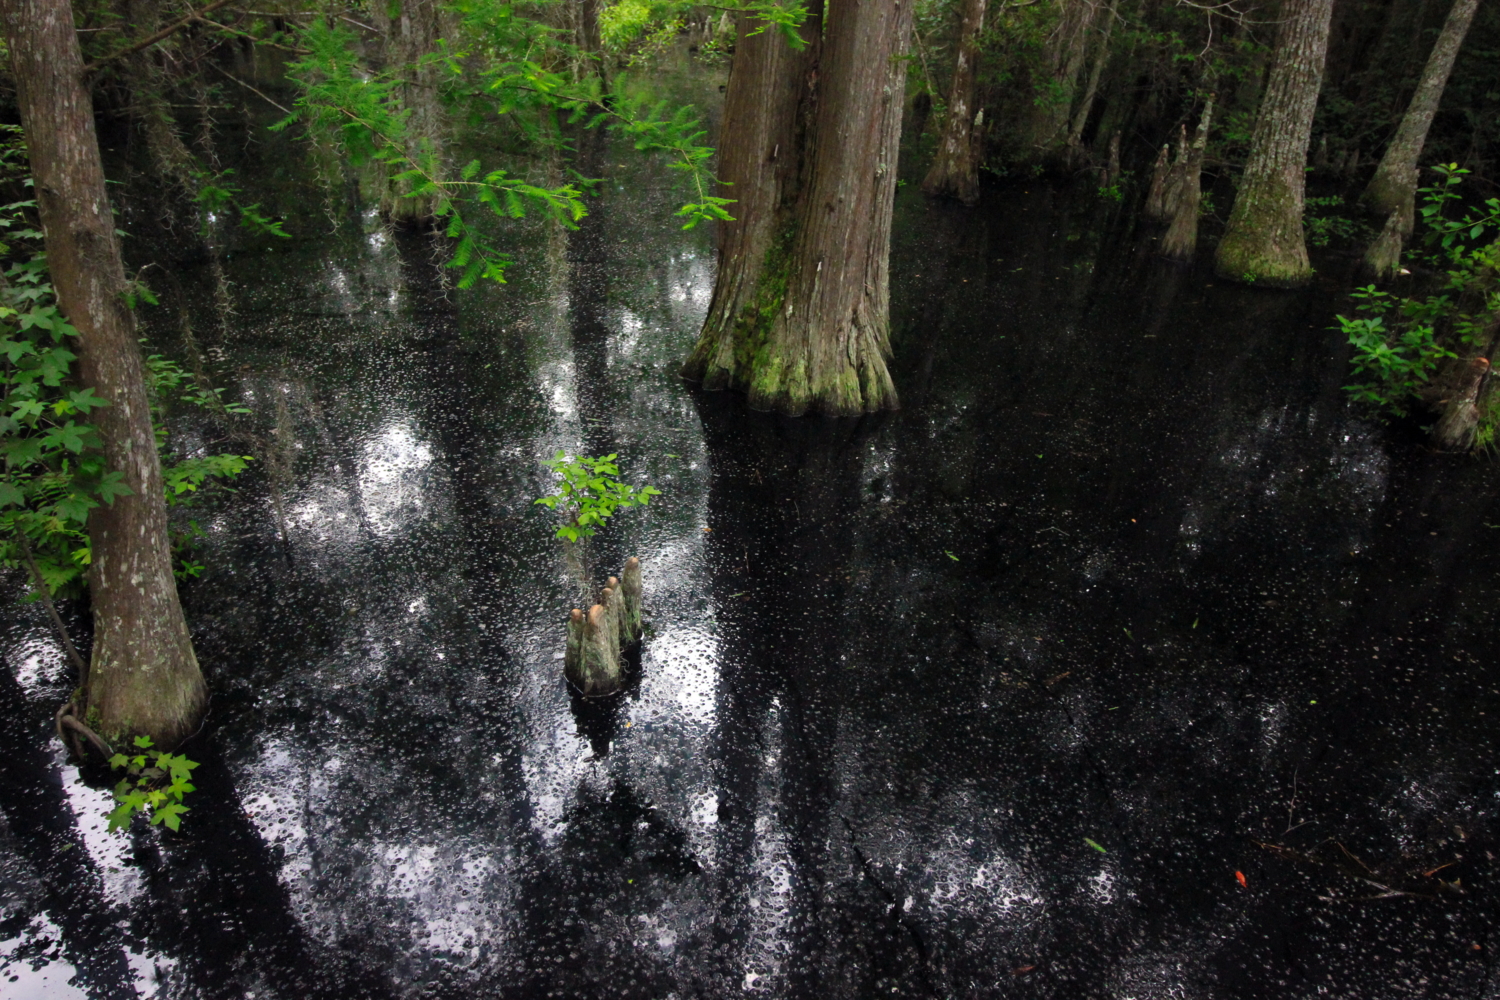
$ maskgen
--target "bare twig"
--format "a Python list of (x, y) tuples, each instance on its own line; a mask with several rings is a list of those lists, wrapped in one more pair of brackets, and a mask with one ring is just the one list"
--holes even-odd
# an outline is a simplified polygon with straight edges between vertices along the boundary
[(32, 553), (29, 541), (23, 531), (17, 530), (16, 537), (23, 557), (33, 578), (33, 582), (64, 648), (65, 652), (79, 673), (79, 685), (87, 689), (89, 671), (88, 666), (76, 649), (56, 608), (48, 588)]
[(230, 80), (255, 94), (284, 113), (291, 114), (292, 112), (253, 86), (231, 74), (212, 61), (208, 61), (208, 65)]
[(83, 70), (85, 75), (92, 74), (108, 63), (154, 45), (201, 18), (205, 14), (230, 4), (234, 0), (214, 0), (202, 8), (195, 11), (153, 34), (137, 42), (86, 65)]

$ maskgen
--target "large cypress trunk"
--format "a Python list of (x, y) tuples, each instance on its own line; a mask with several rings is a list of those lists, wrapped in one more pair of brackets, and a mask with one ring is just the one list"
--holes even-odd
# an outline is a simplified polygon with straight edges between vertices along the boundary
[(1283, 9), (1275, 60), (1252, 135), (1251, 150), (1224, 236), (1216, 252), (1216, 268), (1221, 277), (1288, 288), (1305, 283), (1313, 275), (1305, 244), (1302, 218), (1304, 209), (1305, 169), (1313, 119), (1322, 82), (1333, 0), (1288, 0)]
[(1374, 213), (1389, 215), (1398, 211), (1415, 196), (1415, 169), (1453, 66), (1478, 6), (1478, 0), (1455, 0), (1427, 62), (1419, 83), (1395, 135), (1362, 197), (1365, 206)]
[(3, 15), (51, 273), (60, 310), (79, 331), (77, 346), (80, 381), (112, 404), (95, 412), (109, 470), (121, 472), (131, 494), (92, 511), (89, 524), (93, 555), (89, 578), (95, 624), (94, 648), (85, 695), (90, 709), (98, 710), (105, 735), (146, 734), (162, 745), (173, 745), (197, 725), (205, 702), (205, 688), (179, 601), (172, 570), (162, 480), (133, 318), (121, 299), (124, 274), (98, 148), (90, 96), (83, 85), (82, 61), (68, 0), (4, 0)]
[[(778, 39), (746, 38), (743, 26), (736, 60), (726, 100), (721, 168), (737, 220), (722, 232), (716, 294), (702, 335), (683, 372), (709, 388), (744, 387), (753, 407), (798, 415), (812, 410), (838, 416), (896, 407), (897, 396), (885, 364), (889, 349), (888, 260), (905, 76), (904, 55), (912, 17), (912, 4), (898, 0), (834, 0), (819, 41), (798, 54)], [(778, 162), (791, 152), (800, 162)]]
[(699, 340), (682, 373), (711, 390), (747, 386), (755, 363), (750, 351), (785, 291), (786, 245), (802, 179), (805, 148), (809, 141), (819, 40), (817, 18), (809, 18), (802, 31), (807, 47), (795, 50), (777, 30), (756, 31), (756, 23), (747, 15), (740, 15), (731, 70), (726, 90), (717, 165), (721, 196), (736, 199), (729, 209), (734, 219), (718, 224), (718, 267), (713, 295)]
[(922, 184), (922, 190), (931, 195), (953, 197), (968, 205), (976, 204), (979, 196), (978, 157), (973, 135), (973, 117), (974, 66), (978, 56), (978, 42), (985, 16), (986, 0), (965, 0), (957, 56), (948, 100), (947, 117), (936, 157)]

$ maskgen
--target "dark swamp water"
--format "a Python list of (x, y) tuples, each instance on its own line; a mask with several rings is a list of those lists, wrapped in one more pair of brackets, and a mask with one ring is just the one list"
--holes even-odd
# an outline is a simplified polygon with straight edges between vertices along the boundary
[[(1039, 185), (997, 189), (971, 214), (901, 192), (892, 267), (900, 413), (862, 421), (784, 420), (750, 412), (732, 395), (699, 396), (675, 377), (712, 289), (711, 234), (677, 230), (664, 171), (624, 159), (582, 232), (528, 229), (509, 286), (444, 295), (426, 241), (349, 215), (336, 234), (229, 258), (235, 312), (221, 331), (203, 295), (188, 296), (204, 355), (265, 434), (256, 473), (233, 495), (200, 509), (208, 571), (183, 591), (214, 697), (194, 806), (179, 836), (104, 834), (105, 792), (78, 782), (48, 724), (70, 682), (39, 610), (22, 607), (4, 632), (0, 993), (8, 997), (1034, 997), (1057, 998), (1500, 997), (1495, 920), (1500, 689), (1492, 670), (1500, 524), (1493, 462), (1428, 453), (1416, 431), (1367, 421), (1345, 405), (1346, 356), (1330, 325), (1338, 282), (1298, 295), (1232, 287), (1140, 254), (1108, 207)], [(559, 448), (620, 453), (628, 478), (664, 489), (659, 507), (622, 514), (595, 550), (600, 565), (643, 557), (650, 628), (636, 684), (614, 704), (580, 704), (561, 680), (562, 618), (577, 601), (547, 516), (530, 502), (548, 487), (539, 461)], [(179, 266), (184, 288), (209, 288), (206, 267)]]

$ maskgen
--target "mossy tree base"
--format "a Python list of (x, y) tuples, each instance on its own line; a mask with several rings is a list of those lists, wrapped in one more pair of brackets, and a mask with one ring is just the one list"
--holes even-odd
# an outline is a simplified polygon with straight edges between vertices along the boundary
[(782, 37), (743, 17), (725, 102), (719, 169), (736, 218), (719, 229), (719, 268), (712, 302), (699, 340), (681, 372), (710, 390), (744, 390), (753, 408), (788, 414), (854, 415), (897, 407), (898, 398), (886, 364), (889, 353), (888, 265), (905, 76), (905, 48), (913, 7), (894, 0), (830, 0), (828, 20), (810, 17), (801, 29), (808, 46), (794, 51)]

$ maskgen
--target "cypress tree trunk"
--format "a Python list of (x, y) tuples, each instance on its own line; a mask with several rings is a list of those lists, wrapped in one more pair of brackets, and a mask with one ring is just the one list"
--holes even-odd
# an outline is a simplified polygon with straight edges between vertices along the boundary
[(987, 0), (965, 0), (956, 62), (948, 99), (947, 118), (936, 158), (922, 184), (922, 190), (930, 195), (955, 197), (968, 206), (977, 203), (979, 195), (978, 158), (973, 135), (974, 64), (978, 57), (978, 39), (983, 26)]
[(799, 189), (814, 97), (810, 81), (815, 75), (820, 39), (816, 13), (804, 23), (802, 34), (808, 46), (794, 50), (777, 30), (752, 33), (757, 27), (747, 14), (739, 16), (734, 54), (725, 96), (718, 158), (719, 196), (736, 199), (729, 209), (734, 219), (718, 225), (718, 266), (713, 296), (697, 346), (684, 365), (683, 374), (712, 390), (747, 386), (754, 366), (751, 350), (785, 290), (785, 251)]
[(1421, 79), (1395, 135), (1362, 197), (1363, 204), (1372, 212), (1387, 215), (1397, 212), (1415, 193), (1414, 171), (1455, 61), (1478, 6), (1478, 0), (1455, 0), (1426, 64)]
[[(376, 25), (386, 37), (386, 59), (389, 65), (405, 67), (406, 78), (400, 90), (402, 105), (409, 113), (406, 124), (410, 147), (419, 160), (427, 159), (440, 172), (446, 158), (444, 124), (439, 92), (440, 70), (432, 65), (418, 65), (422, 57), (435, 51), (437, 40), (443, 35), (443, 8), (438, 0), (397, 0), (391, 4), (382, 0), (370, 6)], [(417, 221), (431, 218), (435, 203), (431, 196), (411, 197), (411, 183), (383, 180), (380, 199), (381, 213), (394, 221)]]
[(205, 688), (181, 608), (172, 571), (162, 479), (132, 315), (121, 300), (124, 274), (96, 139), (91, 98), (83, 85), (82, 62), (68, 0), (5, 0), (1, 7), (49, 262), (60, 310), (79, 331), (77, 346), (80, 381), (112, 404), (95, 412), (109, 470), (121, 472), (132, 493), (92, 511), (89, 524), (93, 555), (89, 578), (96, 632), (86, 696), (89, 709), (98, 709), (105, 735), (145, 734), (170, 747), (197, 726), (205, 701)]
[(1320, 92), (1333, 0), (1288, 0), (1283, 9), (1275, 60), (1252, 135), (1251, 151), (1223, 238), (1216, 253), (1216, 268), (1221, 277), (1290, 288), (1304, 283), (1313, 275), (1305, 247), (1302, 217), (1304, 209), (1305, 169), (1314, 113)]
[[(746, 389), (752, 407), (797, 415), (810, 411), (845, 415), (897, 407), (897, 396), (885, 364), (889, 349), (888, 260), (905, 76), (905, 52), (913, 5), (895, 0), (834, 0), (818, 45), (794, 54), (777, 38), (757, 44), (741, 69), (739, 48), (726, 102), (722, 175), (729, 181), (743, 176), (749, 183), (728, 188), (738, 221), (727, 226), (721, 238), (721, 267), (706, 327), (683, 372), (711, 389), (732, 385)], [(802, 154), (799, 164), (779, 164), (789, 148)], [(747, 38), (742, 24), (740, 45), (773, 33)], [(810, 132), (799, 131), (800, 122), (811, 122)]]

